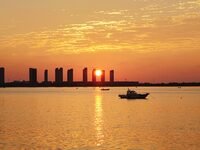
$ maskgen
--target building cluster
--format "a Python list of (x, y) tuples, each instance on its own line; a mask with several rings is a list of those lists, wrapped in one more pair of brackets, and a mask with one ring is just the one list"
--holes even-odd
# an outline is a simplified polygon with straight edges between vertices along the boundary
[[(63, 68), (56, 68), (55, 71), (55, 82), (56, 84), (60, 84), (64, 82), (63, 77)], [(29, 82), (33, 84), (36, 83), (37, 83), (37, 69), (35, 68), (30, 68), (29, 71)], [(67, 70), (67, 82), (69, 83), (73, 83), (74, 81), (74, 77), (73, 70), (72, 68)], [(83, 70), (83, 76), (82, 81), (83, 83), (87, 83), (88, 81), (88, 70), (89, 69), (85, 68)], [(93, 69), (92, 74), (92, 82), (97, 82), (96, 77), (96, 73), (95, 75), (96, 69)], [(48, 83), (48, 70), (45, 70), (44, 73), (44, 82)], [(114, 70), (110, 70), (110, 82), (114, 82)], [(101, 81), (101, 82), (105, 82), (106, 81), (105, 78), (105, 70), (102, 70)]]
[[(63, 68), (56, 68), (55, 71), (55, 83), (60, 84), (64, 82), (63, 77)], [(37, 83), (37, 69), (34, 68), (30, 68), (29, 71), (29, 79), (30, 83)], [(73, 83), (74, 81), (74, 77), (73, 70), (72, 68), (67, 70), (67, 82), (69, 83)], [(82, 81), (83, 83), (87, 83), (88, 81), (88, 70), (89, 69), (85, 68), (83, 70), (83, 77)], [(96, 73), (95, 75), (96, 69), (93, 69), (92, 74), (92, 82), (97, 82), (96, 77)], [(44, 73), (44, 82), (48, 82), (48, 70), (45, 70)], [(111, 70), (110, 73), (110, 82), (114, 82), (114, 70)], [(101, 82), (105, 82), (106, 81), (105, 78), (105, 70), (102, 70), (101, 81)]]
[[(37, 69), (35, 68), (29, 68), (29, 83), (33, 85), (38, 83), (37, 74)], [(63, 80), (63, 68), (56, 68), (55, 71), (55, 84), (61, 84), (66, 81)], [(74, 81), (74, 77), (73, 70), (72, 68), (67, 70), (67, 82), (72, 84)], [(1, 67), (0, 70), (0, 85), (4, 85), (5, 83), (5, 68)], [(88, 81), (88, 69), (86, 68), (84, 68), (83, 71), (82, 81), (83, 83), (87, 83)], [(96, 69), (93, 69), (92, 72), (92, 81), (93, 83), (97, 82)], [(44, 83), (48, 83), (49, 81), (48, 74), (48, 70), (44, 70)], [(109, 82), (114, 82), (114, 70), (110, 70), (110, 78)], [(105, 70), (101, 70), (102, 72), (102, 73), (101, 77), (100, 82), (105, 82)]]

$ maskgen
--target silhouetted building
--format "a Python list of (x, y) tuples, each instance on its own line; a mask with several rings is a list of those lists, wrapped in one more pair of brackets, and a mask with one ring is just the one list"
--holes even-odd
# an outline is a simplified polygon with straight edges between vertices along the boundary
[(0, 69), (0, 86), (5, 84), (5, 70), (2, 66)]
[(60, 84), (63, 83), (63, 68), (56, 68), (55, 71), (55, 80), (56, 84)]
[(102, 70), (101, 81), (101, 82), (105, 82), (105, 70)]
[(29, 68), (29, 82), (32, 84), (36, 84), (37, 82), (37, 69), (35, 68)]
[(59, 68), (56, 68), (55, 71), (55, 82), (58, 83), (58, 82), (59, 78), (58, 80), (59, 76)]
[(93, 69), (92, 74), (92, 82), (96, 82), (96, 73), (95, 75), (96, 69)]
[(67, 81), (71, 83), (73, 82), (73, 69), (69, 69), (67, 72)]
[(83, 71), (83, 81), (84, 83), (88, 82), (88, 76), (87, 72), (88, 72), (87, 68), (84, 68)]
[(114, 82), (114, 70), (110, 70), (110, 82)]
[(46, 82), (47, 84), (48, 80), (48, 70), (45, 70), (44, 73), (44, 82)]

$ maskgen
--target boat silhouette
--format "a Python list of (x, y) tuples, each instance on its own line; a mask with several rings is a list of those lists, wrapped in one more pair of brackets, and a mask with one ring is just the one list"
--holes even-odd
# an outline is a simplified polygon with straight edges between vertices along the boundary
[(101, 88), (102, 91), (109, 91), (111, 89), (107, 88)]
[(141, 94), (136, 92), (136, 91), (128, 89), (126, 94), (122, 94), (118, 95), (121, 99), (144, 99), (150, 94), (148, 93)]

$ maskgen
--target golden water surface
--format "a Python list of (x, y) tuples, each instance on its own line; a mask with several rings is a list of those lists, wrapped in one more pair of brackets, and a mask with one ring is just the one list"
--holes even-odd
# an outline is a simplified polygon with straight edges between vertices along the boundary
[(200, 150), (200, 87), (184, 87), (180, 88), (174, 87), (145, 87), (132, 88), (140, 92), (149, 92), (150, 94), (147, 100), (122, 100), (118, 98), (118, 94), (122, 94), (126, 92), (127, 88), (110, 88), (110, 91), (101, 91), (100, 88), (10, 88), (0, 89), (0, 150), (94, 150), (171, 150)]

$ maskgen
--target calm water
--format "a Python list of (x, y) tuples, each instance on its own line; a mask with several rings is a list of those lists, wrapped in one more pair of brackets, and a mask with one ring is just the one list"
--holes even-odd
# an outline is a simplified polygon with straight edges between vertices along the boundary
[(160, 88), (156, 87), (144, 88), (140, 87), (135, 89), (139, 92), (147, 92), (151, 93), (147, 100), (134, 100), (130, 101), (124, 100), (120, 100), (117, 95), (126, 92), (127, 88), (113, 88), (109, 91), (102, 91), (98, 88), (14, 88), (0, 89), (0, 150), (78, 150), (129, 150), (200, 150), (200, 87), (186, 87), (180, 88), (174, 87)]

